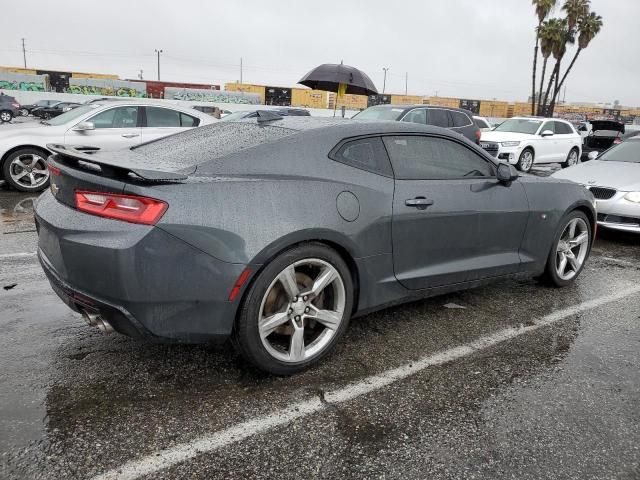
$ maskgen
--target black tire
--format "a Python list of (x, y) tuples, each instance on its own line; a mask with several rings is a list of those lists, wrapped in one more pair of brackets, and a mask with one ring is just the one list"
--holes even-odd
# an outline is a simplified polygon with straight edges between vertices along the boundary
[(0, 112), (0, 121), (4, 123), (6, 122), (10, 122), (13, 118), (13, 113), (9, 110), (3, 110), (1, 111)]
[(12, 187), (17, 190), (25, 192), (37, 192), (45, 190), (49, 185), (50, 182), (48, 178), (45, 182), (32, 188), (26, 185), (20, 184), (13, 179), (11, 173), (11, 164), (17, 157), (25, 155), (36, 155), (43, 158), (45, 161), (49, 154), (46, 152), (41, 150), (30, 148), (23, 148), (10, 153), (2, 164), (2, 169), (4, 180)]
[(580, 156), (579, 151), (577, 148), (573, 148), (569, 153), (565, 161), (561, 165), (562, 168), (567, 168), (569, 167), (574, 166), (580, 163)]
[[(578, 210), (574, 210), (566, 215), (559, 224), (559, 226), (554, 238), (550, 251), (548, 255), (544, 273), (540, 278), (543, 283), (554, 287), (561, 288), (572, 284), (578, 277), (583, 269), (590, 254), (593, 238), (593, 227), (587, 216), (582, 212)], [(587, 254), (581, 266), (574, 276), (569, 280), (565, 280), (560, 277), (556, 269), (556, 257), (558, 244), (565, 229), (569, 223), (576, 218), (580, 218), (586, 223), (588, 231), (588, 243)]]
[[(525, 148), (521, 153), (516, 166), (517, 169), (523, 172), (528, 173), (531, 169), (535, 160), (535, 154), (531, 148)], [(531, 161), (527, 166), (527, 154), (531, 154)]]
[(29, 111), (27, 109), (23, 108), (21, 109), (20, 110), (20, 115), (23, 116), (27, 116), (29, 115)]
[[(353, 305), (353, 283), (349, 269), (340, 255), (332, 249), (320, 243), (307, 243), (292, 248), (284, 252), (268, 263), (253, 281), (245, 295), (237, 316), (233, 334), (233, 343), (243, 358), (260, 369), (276, 375), (290, 375), (301, 371), (318, 362), (332, 351), (347, 329)], [(261, 340), (258, 325), (262, 300), (273, 281), (283, 270), (294, 263), (306, 259), (319, 259), (328, 263), (336, 269), (342, 280), (345, 291), (345, 305), (342, 319), (331, 340), (324, 348), (311, 358), (295, 363), (282, 361), (276, 358), (267, 351)]]

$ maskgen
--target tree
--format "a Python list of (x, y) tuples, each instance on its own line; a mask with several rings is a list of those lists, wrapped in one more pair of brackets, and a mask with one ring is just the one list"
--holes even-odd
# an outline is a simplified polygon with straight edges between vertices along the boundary
[(556, 62), (548, 83), (543, 102), (538, 104), (538, 115), (548, 115), (546, 107), (554, 80), (557, 88), (557, 80), (562, 59), (566, 52), (567, 44), (575, 42), (571, 31), (568, 28), (568, 24), (567, 19), (556, 18), (549, 20), (548, 24), (549, 28), (548, 35), (549, 47)]
[(552, 45), (556, 42), (560, 32), (559, 19), (550, 19), (550, 20), (543, 22), (538, 29), (538, 36), (540, 43), (540, 48), (543, 58), (543, 64), (537, 101), (533, 99), (534, 110), (532, 112), (535, 116), (536, 112), (535, 107), (537, 102), (537, 109), (539, 114), (540, 105), (542, 98), (544, 82), (548, 60), (552, 53)]
[(600, 31), (603, 25), (602, 17), (593, 12), (587, 12), (583, 17), (578, 19), (577, 28), (578, 26), (578, 48), (569, 66), (563, 76), (554, 94), (551, 105), (551, 109), (553, 110), (559, 92), (582, 50), (586, 49), (594, 38)]
[[(556, 7), (557, 0), (532, 0), (532, 3), (535, 8), (536, 14), (538, 18), (538, 26), (536, 30), (536, 42), (534, 50), (533, 70), (532, 77), (532, 103), (531, 107), (533, 116), (535, 114), (536, 94), (535, 88), (536, 86), (537, 62), (540, 38), (539, 33), (542, 26), (543, 22), (550, 13)], [(546, 68), (546, 58), (545, 60), (545, 66), (543, 69), (543, 80), (544, 78), (544, 68)]]
[(590, 0), (566, 0), (562, 8), (562, 9), (566, 14), (567, 22), (569, 30), (574, 31), (581, 20), (588, 15), (590, 8)]

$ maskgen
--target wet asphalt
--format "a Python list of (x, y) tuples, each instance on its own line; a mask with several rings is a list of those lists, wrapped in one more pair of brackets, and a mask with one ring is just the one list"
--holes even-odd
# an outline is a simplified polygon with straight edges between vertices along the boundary
[[(640, 284), (640, 237), (601, 231), (586, 269), (574, 286), (561, 290), (542, 287), (532, 280), (505, 281), (486, 287), (399, 306), (354, 320), (335, 353), (317, 367), (289, 379), (266, 375), (243, 363), (230, 346), (159, 345), (115, 335), (106, 336), (88, 327), (53, 294), (33, 254), (37, 240), (32, 217), (33, 197), (0, 187), (0, 479), (89, 479), (140, 457), (159, 458), (157, 452), (279, 410), (296, 407), (300, 401), (320, 398), (353, 382), (510, 328), (520, 328), (554, 312)], [(426, 368), (404, 379), (282, 425), (142, 477), (148, 479), (347, 478), (438, 479), (640, 479), (640, 298), (636, 294), (572, 315), (547, 326), (446, 363)]]

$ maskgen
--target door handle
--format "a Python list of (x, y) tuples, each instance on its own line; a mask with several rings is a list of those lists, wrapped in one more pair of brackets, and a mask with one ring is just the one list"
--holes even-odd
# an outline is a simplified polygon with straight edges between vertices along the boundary
[(122, 137), (127, 138), (132, 138), (137, 137), (140, 135), (136, 133), (129, 133), (127, 134), (122, 134)]
[(405, 200), (405, 205), (409, 207), (414, 207), (420, 209), (418, 210), (423, 210), (430, 206), (434, 204), (434, 200), (427, 199), (424, 197), (415, 197), (417, 198), (409, 199)]

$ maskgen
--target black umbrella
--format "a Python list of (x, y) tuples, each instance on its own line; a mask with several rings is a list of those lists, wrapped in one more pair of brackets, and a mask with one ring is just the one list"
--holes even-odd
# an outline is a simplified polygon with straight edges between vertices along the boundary
[[(371, 79), (365, 73), (358, 69), (341, 63), (342, 64), (324, 64), (315, 68), (305, 75), (298, 83), (314, 89), (344, 94), (373, 95), (379, 93)], [(343, 85), (347, 88), (343, 91), (339, 85)]]

